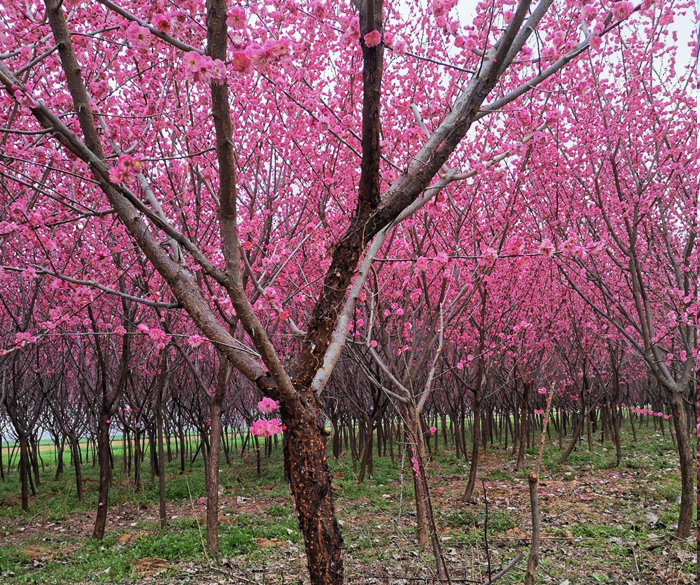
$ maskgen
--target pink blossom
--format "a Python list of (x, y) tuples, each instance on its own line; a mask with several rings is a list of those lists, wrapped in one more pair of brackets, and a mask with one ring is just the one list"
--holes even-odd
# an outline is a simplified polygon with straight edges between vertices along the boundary
[(209, 83), (211, 81), (222, 81), (225, 77), (225, 67), (221, 61), (216, 67), (214, 61), (208, 56), (202, 55), (195, 51), (191, 51), (186, 53), (183, 59), (182, 66), (186, 79), (195, 82)]
[(187, 341), (188, 345), (192, 348), (196, 348), (206, 341), (206, 339), (199, 335), (196, 334), (189, 337)]
[(169, 33), (172, 27), (171, 22), (171, 16), (168, 12), (168, 14), (159, 14), (155, 17), (154, 22), (154, 26), (160, 31), (164, 33)]
[(411, 459), (412, 463), (412, 467), (416, 477), (420, 477), (420, 468), (419, 463), (416, 457), (412, 457)]
[(199, 503), (202, 504), (206, 502), (206, 498), (204, 497), (200, 497), (198, 500)]
[(259, 410), (263, 413), (271, 413), (279, 408), (279, 402), (272, 399), (273, 398), (265, 397), (257, 404)]
[(212, 61), (211, 74), (211, 80), (217, 83), (223, 84), (226, 80), (226, 71), (225, 64), (220, 59), (216, 59)]
[(543, 395), (547, 393), (547, 389), (544, 387), (540, 387), (542, 388), (538, 388), (537, 392)]
[(131, 22), (126, 31), (126, 37), (129, 44), (132, 48), (139, 50), (144, 50), (149, 47), (151, 40), (151, 34), (148, 28), (142, 26), (135, 22)]
[(271, 419), (269, 420), (258, 420), (254, 421), (252, 426), (249, 430), (254, 436), (267, 437), (282, 433), (284, 429), (282, 423), (277, 419)]
[(242, 30), (246, 28), (246, 17), (244, 9), (240, 7), (233, 7), (228, 13), (227, 21), (227, 25), (232, 28), (238, 30)]
[(589, 23), (593, 21), (597, 14), (597, 11), (595, 7), (591, 5), (583, 6), (581, 13), (584, 20)]
[(429, 429), (429, 433), (432, 435), (433, 435), (437, 432), (437, 428), (433, 426), (432, 425)]
[(364, 39), (365, 45), (369, 48), (374, 47), (380, 44), (381, 40), (381, 34), (378, 30), (374, 30), (364, 35)]
[(142, 164), (139, 160), (129, 155), (121, 155), (118, 159), (117, 164), (110, 170), (109, 175), (111, 181), (115, 183), (127, 183), (133, 180), (136, 174), (142, 172)]
[(632, 2), (623, 1), (615, 4), (612, 9), (613, 15), (616, 20), (624, 20), (630, 16), (633, 13), (634, 9)]
[(17, 102), (22, 106), (29, 108), (33, 108), (36, 106), (36, 102), (29, 93), (23, 92), (19, 90), (14, 91), (14, 96)]
[(20, 347), (24, 347), (27, 343), (31, 343), (37, 339), (35, 336), (28, 332), (18, 332), (15, 336), (15, 343)]

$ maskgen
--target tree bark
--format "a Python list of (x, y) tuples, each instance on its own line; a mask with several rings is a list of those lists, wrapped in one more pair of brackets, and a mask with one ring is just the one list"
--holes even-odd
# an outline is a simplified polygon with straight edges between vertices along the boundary
[(92, 537), (97, 540), (102, 540), (104, 536), (106, 525), (109, 494), (109, 488), (111, 480), (110, 450), (109, 433), (109, 413), (104, 411), (100, 414), (98, 430), (98, 456), (100, 472), (98, 494), (98, 506), (95, 524)]
[[(331, 476), (324, 450), (326, 432), (321, 419), (318, 400), (312, 392), (308, 391), (302, 394), (309, 408), (304, 418), (291, 416), (283, 409), (282, 414), (286, 427), (284, 446), (289, 467), (290, 485), (295, 500), (299, 523), (304, 539), (310, 576), (312, 585), (340, 585), (343, 581), (344, 570), (342, 556), (343, 540), (335, 517)], [(312, 416), (309, 411), (317, 415)]]
[(696, 477), (696, 459), (693, 454), (688, 427), (688, 417), (681, 392), (677, 391), (671, 393), (670, 400), (676, 435), (679, 454), (682, 485), (681, 498), (678, 526), (676, 533), (677, 537), (683, 539), (690, 536), (693, 524), (693, 509), (695, 501)]
[(75, 477), (78, 501), (82, 504), (84, 500), (82, 473), (82, 467), (80, 447), (77, 435), (74, 434), (69, 437), (73, 456), (73, 463), (75, 471)]

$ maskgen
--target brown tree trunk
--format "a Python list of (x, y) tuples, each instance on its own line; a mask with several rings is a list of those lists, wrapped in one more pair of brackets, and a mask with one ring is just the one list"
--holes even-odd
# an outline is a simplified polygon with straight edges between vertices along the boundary
[(206, 521), (207, 525), (207, 551), (213, 556), (218, 555), (219, 548), (218, 537), (218, 496), (219, 474), (219, 465), (221, 438), (221, 419), (222, 407), (221, 400), (217, 400), (215, 395), (210, 404), (211, 434), (209, 456), (209, 463), (206, 477), (207, 499)]
[(371, 462), (373, 454), (372, 447), (373, 449), (373, 438), (374, 436), (372, 423), (370, 421), (369, 426), (369, 431), (367, 434), (363, 451), (358, 479), (358, 485), (363, 483), (365, 474)]
[(521, 407), (521, 413), (520, 434), (518, 456), (516, 464), (516, 471), (522, 470), (524, 463), (524, 458), (527, 439), (529, 430), (528, 426), (529, 418), (528, 412), (529, 394), (532, 383), (523, 381), (523, 397)]
[(98, 506), (94, 530), (92, 536), (94, 539), (101, 540), (104, 536), (106, 525), (108, 504), (109, 490), (111, 479), (110, 450), (109, 433), (109, 414), (103, 411), (100, 415), (98, 426), (98, 448), (99, 452), (98, 457), (100, 472), (98, 494)]
[(134, 483), (137, 490), (141, 490), (141, 463), (142, 459), (141, 440), (141, 432), (139, 427), (137, 426), (134, 432)]
[(156, 398), (156, 435), (158, 455), (157, 461), (158, 465), (159, 491), (159, 509), (160, 525), (162, 529), (167, 525), (167, 516), (165, 496), (165, 466), (163, 442), (163, 427), (162, 404), (163, 394), (165, 382), (163, 379), (167, 365), (164, 357), (162, 361), (161, 376), (161, 381), (159, 382), (158, 391)]
[[(473, 493), (475, 488), (479, 457), (479, 450), (480, 422), (480, 403), (481, 399), (480, 392), (475, 392), (474, 409), (474, 423), (472, 427), (472, 446), (470, 468), (467, 485), (461, 497), (461, 502), (466, 503), (472, 501)], [(466, 453), (466, 445), (465, 450)]]
[(688, 430), (688, 417), (681, 392), (676, 391), (671, 393), (670, 400), (676, 435), (679, 454), (682, 485), (680, 509), (676, 536), (683, 539), (690, 536), (693, 523), (693, 509), (695, 501), (696, 477), (696, 459), (693, 454), (690, 436)]
[(322, 422), (317, 397), (311, 392), (304, 392), (303, 396), (308, 410), (303, 417), (297, 418), (287, 415), (284, 410), (282, 414), (286, 424), (285, 441), (286, 458), (288, 462), (291, 490), (294, 497), (300, 526), (304, 538), (308, 567), (312, 585), (341, 585), (344, 573), (342, 556), (343, 540), (335, 516), (333, 500), (331, 475), (324, 451), (326, 431)]
[(57, 465), (55, 474), (54, 481), (58, 481), (64, 471), (64, 449), (65, 441), (64, 439), (60, 441), (56, 441), (56, 449)]
[(78, 501), (82, 504), (84, 500), (81, 454), (80, 447), (77, 435), (72, 435), (69, 437), (73, 456), (73, 461), (75, 472), (75, 477)]
[(30, 468), (27, 437), (21, 433), (19, 437), (20, 443), (20, 473), (21, 495), (21, 507), (23, 511), (29, 511), (29, 480)]

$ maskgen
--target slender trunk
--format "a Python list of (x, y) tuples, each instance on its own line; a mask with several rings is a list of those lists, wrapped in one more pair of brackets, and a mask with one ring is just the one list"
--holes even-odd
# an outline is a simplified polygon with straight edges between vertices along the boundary
[(528, 427), (529, 418), (528, 414), (529, 394), (530, 388), (532, 384), (529, 382), (523, 382), (523, 396), (521, 408), (520, 440), (516, 467), (516, 471), (522, 470), (524, 463), (524, 459), (526, 444), (528, 437), (529, 428)]
[[(159, 509), (160, 525), (162, 529), (167, 525), (167, 516), (165, 496), (165, 467), (163, 437), (162, 396), (163, 398), (164, 383), (160, 383), (156, 400), (156, 425), (158, 456), (159, 502)], [(162, 375), (165, 375), (165, 368), (163, 366)]]
[(470, 468), (467, 485), (461, 497), (461, 502), (466, 503), (472, 501), (473, 493), (475, 488), (479, 457), (480, 413), (480, 404), (481, 398), (478, 391), (475, 396), (474, 407), (474, 423), (472, 427), (472, 446)]
[(41, 485), (39, 466), (39, 461), (38, 440), (32, 440), (31, 443), (30, 464), (33, 472), (34, 478), (34, 482), (37, 487)]
[(100, 415), (98, 426), (98, 437), (99, 463), (100, 473), (98, 493), (98, 507), (96, 517), (95, 525), (92, 536), (95, 540), (102, 540), (105, 532), (107, 516), (109, 490), (111, 479), (110, 450), (109, 435), (109, 414), (103, 411)]
[(55, 474), (54, 481), (58, 481), (64, 471), (64, 449), (65, 441), (64, 439), (60, 441), (57, 440), (55, 444), (56, 448), (57, 465)]
[[(206, 522), (207, 526), (207, 551), (213, 556), (217, 556), (219, 551), (218, 532), (218, 505), (219, 465), (221, 438), (221, 417), (222, 409), (221, 400), (215, 395), (210, 404), (211, 434), (209, 454), (209, 463), (206, 476), (207, 500)], [(227, 366), (226, 362), (223, 367)]]
[(180, 466), (181, 470), (180, 473), (184, 474), (186, 466), (186, 450), (184, 430), (181, 426), (179, 429), (180, 454)]
[(373, 444), (373, 439), (374, 435), (372, 421), (369, 425), (370, 430), (367, 434), (360, 467), (360, 471), (358, 477), (358, 485), (363, 483), (365, 474), (370, 464), (373, 454), (372, 450)]
[(20, 461), (19, 465), (21, 489), (21, 507), (23, 511), (29, 511), (29, 480), (30, 468), (27, 437), (21, 433), (19, 437), (20, 445)]
[(137, 426), (134, 432), (134, 483), (137, 490), (141, 490), (141, 462), (142, 458), (141, 447), (141, 432), (139, 427)]
[(73, 455), (73, 463), (75, 471), (75, 477), (78, 501), (82, 504), (84, 500), (82, 473), (82, 467), (80, 447), (77, 435), (71, 435), (70, 438), (71, 447)]

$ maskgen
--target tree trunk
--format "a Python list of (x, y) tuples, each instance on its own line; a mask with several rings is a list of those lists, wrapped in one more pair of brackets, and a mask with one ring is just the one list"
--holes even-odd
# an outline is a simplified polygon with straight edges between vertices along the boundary
[(80, 447), (77, 435), (71, 435), (70, 438), (71, 447), (73, 455), (73, 463), (75, 471), (75, 477), (78, 501), (82, 504), (84, 500), (82, 473), (82, 467)]
[(682, 392), (674, 391), (670, 397), (671, 407), (673, 416), (679, 454), (682, 484), (681, 500), (678, 524), (676, 536), (682, 539), (686, 538), (690, 535), (693, 523), (693, 507), (695, 502), (696, 474), (695, 464), (688, 428), (688, 421), (687, 412), (683, 400)]
[(141, 462), (142, 458), (141, 447), (141, 432), (139, 427), (137, 426), (134, 432), (134, 483), (136, 490), (141, 490)]
[(30, 468), (27, 437), (21, 433), (19, 437), (20, 445), (20, 467), (21, 499), (21, 507), (23, 511), (29, 511), (29, 480)]
[(98, 506), (95, 524), (92, 537), (97, 540), (102, 540), (104, 536), (106, 526), (108, 503), (109, 490), (111, 479), (110, 450), (109, 433), (109, 414), (103, 411), (100, 415), (98, 426), (98, 437), (99, 463), (100, 473), (98, 495)]
[(55, 474), (54, 481), (58, 481), (64, 471), (64, 450), (65, 440), (57, 440), (55, 444), (56, 445), (56, 449), (57, 465)]
[[(207, 533), (207, 551), (213, 556), (217, 556), (219, 551), (218, 534), (218, 496), (219, 474), (219, 465), (221, 438), (221, 418), (222, 408), (221, 401), (215, 394), (210, 403), (211, 434), (209, 454), (209, 464), (206, 471), (207, 507), (206, 515)], [(226, 361), (223, 367), (227, 366)]]
[(469, 475), (467, 485), (461, 497), (461, 502), (466, 503), (471, 501), (476, 483), (476, 478), (478, 466), (479, 454), (480, 426), (480, 404), (481, 398), (478, 391), (475, 393), (474, 408), (474, 423), (472, 427), (472, 449)]
[(516, 471), (522, 470), (524, 463), (524, 457), (529, 428), (528, 427), (529, 418), (528, 413), (529, 393), (532, 383), (523, 381), (523, 396), (521, 408), (521, 415), (520, 434), (518, 454), (516, 465)]
[[(167, 516), (165, 496), (165, 463), (164, 456), (163, 433), (162, 401), (165, 381), (160, 381), (158, 389), (158, 393), (156, 399), (156, 427), (158, 455), (157, 461), (158, 465), (159, 491), (159, 509), (160, 525), (162, 529), (167, 525)], [(164, 358), (161, 372), (161, 376), (165, 376), (166, 363)]]
[(304, 538), (308, 567), (312, 585), (339, 585), (343, 583), (344, 572), (342, 555), (343, 541), (335, 516), (333, 500), (331, 476), (324, 451), (324, 442), (326, 431), (322, 422), (318, 400), (313, 392), (303, 392), (306, 406), (312, 411), (299, 418), (282, 415), (287, 427), (284, 444), (289, 467), (290, 485), (295, 501), (300, 527)]

